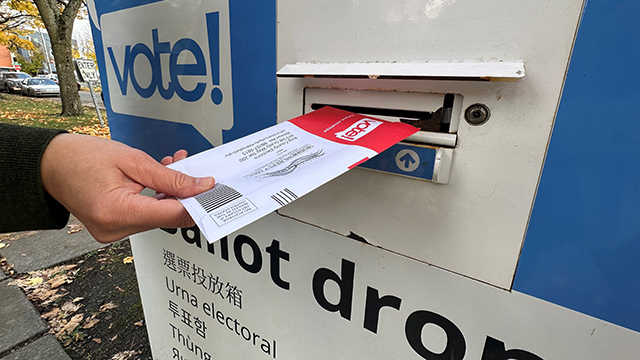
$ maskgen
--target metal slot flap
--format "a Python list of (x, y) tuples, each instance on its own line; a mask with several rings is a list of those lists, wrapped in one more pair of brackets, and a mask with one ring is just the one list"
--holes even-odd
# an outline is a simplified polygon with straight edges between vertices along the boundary
[(410, 124), (422, 130), (407, 139), (407, 141), (420, 144), (451, 147), (457, 146), (457, 132), (461, 112), (462, 94), (447, 94), (389, 91), (329, 89), (315, 88), (305, 88), (304, 95), (304, 113), (328, 106), (389, 121), (398, 121)]
[(525, 78), (525, 67), (523, 62), (429, 62), (419, 63), (300, 63), (284, 65), (277, 73), (277, 77), (306, 77), (329, 78), (359, 78), (382, 79), (417, 79), (450, 80), (495, 81), (517, 81)]

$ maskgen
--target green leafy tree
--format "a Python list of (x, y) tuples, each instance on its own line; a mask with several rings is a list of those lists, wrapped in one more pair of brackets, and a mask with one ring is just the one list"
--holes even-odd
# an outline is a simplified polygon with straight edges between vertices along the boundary
[(55, 62), (59, 81), (62, 106), (61, 115), (68, 116), (83, 115), (84, 111), (77, 89), (74, 71), (71, 39), (74, 21), (80, 14), (80, 9), (83, 4), (83, 0), (0, 0), (0, 39), (0, 43), (6, 44), (13, 49), (20, 47), (30, 50), (35, 50), (32, 44), (24, 42), (19, 36), (22, 28), (38, 28), (45, 27), (51, 42), (51, 48)]
[(43, 65), (45, 60), (44, 55), (38, 52), (35, 52), (31, 54), (29, 61), (21, 55), (16, 56), (19, 64), (20, 62), (21, 67), (21, 71), (29, 74), (33, 76), (37, 75), (39, 70), (43, 68)]
[(90, 39), (83, 43), (83, 48), (82, 50), (83, 54), (82, 56), (87, 59), (93, 60), (93, 61), (96, 65), (96, 69), (97, 67), (97, 60), (95, 51), (95, 47), (93, 41)]
[(31, 41), (24, 39), (24, 36), (32, 32), (24, 29), (28, 27), (33, 28), (37, 22), (38, 13), (34, 4), (26, 0), (0, 0), (0, 45), (4, 45), (14, 52), (21, 48), (32, 51), (36, 49)]
[(82, 0), (33, 0), (39, 12), (42, 21), (46, 28), (50, 38), (52, 51), (55, 61), (60, 89), (60, 94), (62, 105), (62, 115), (72, 116), (85, 114), (77, 89), (73, 63), (72, 44), (72, 36), (73, 24), (80, 11), (82, 4)]

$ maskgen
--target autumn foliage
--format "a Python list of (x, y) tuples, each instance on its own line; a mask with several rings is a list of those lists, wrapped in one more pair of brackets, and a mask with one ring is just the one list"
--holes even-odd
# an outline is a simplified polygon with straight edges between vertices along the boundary
[[(4, 95), (0, 95), (0, 122), (17, 124), (17, 125), (63, 129), (73, 133), (81, 133), (106, 138), (110, 138), (110, 134), (108, 126), (101, 127), (100, 123), (94, 108), (88, 108), (84, 116), (61, 116), (60, 113), (61, 104), (54, 98), (29, 98), (20, 96)], [(106, 113), (101, 110), (103, 118), (106, 119)]]
[(38, 14), (38, 11), (33, 2), (25, 0), (0, 0), (0, 45), (4, 45), (14, 52), (19, 48), (31, 51), (36, 50), (31, 41), (20, 38), (33, 32), (27, 29), (32, 29), (38, 26), (43, 26)]

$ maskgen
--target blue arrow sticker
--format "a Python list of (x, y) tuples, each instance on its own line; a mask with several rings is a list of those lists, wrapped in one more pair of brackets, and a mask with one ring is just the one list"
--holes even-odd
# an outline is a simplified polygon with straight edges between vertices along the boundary
[(410, 153), (407, 153), (403, 155), (405, 156), (400, 157), (400, 161), (405, 163), (404, 166), (405, 168), (409, 168), (411, 164), (415, 163), (416, 161)]
[(404, 143), (398, 143), (375, 157), (360, 165), (361, 167), (406, 176), (423, 180), (433, 180), (433, 169), (437, 148), (419, 145), (411, 145)]

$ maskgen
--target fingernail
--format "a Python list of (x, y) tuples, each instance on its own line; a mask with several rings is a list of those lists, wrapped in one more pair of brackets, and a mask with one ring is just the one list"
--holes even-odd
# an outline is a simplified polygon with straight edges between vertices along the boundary
[(213, 186), (215, 182), (215, 179), (212, 177), (208, 177), (204, 178), (196, 178), (196, 185), (199, 187), (205, 188), (209, 188)]

